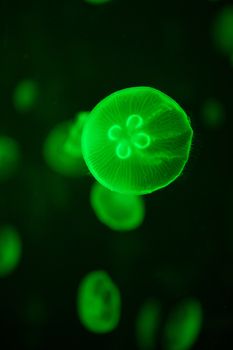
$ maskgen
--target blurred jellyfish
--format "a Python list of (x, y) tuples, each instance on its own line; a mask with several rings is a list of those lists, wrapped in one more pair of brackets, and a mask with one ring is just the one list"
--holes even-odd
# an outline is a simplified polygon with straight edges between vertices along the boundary
[(225, 114), (224, 109), (221, 103), (214, 99), (210, 99), (206, 100), (202, 107), (202, 111), (201, 112), (203, 120), (204, 125), (209, 128), (211, 129), (215, 129), (221, 127), (225, 120)]
[(214, 22), (213, 29), (213, 39), (216, 46), (218, 50), (222, 52), (224, 54), (231, 57), (233, 56), (233, 5), (226, 5), (226, 6), (222, 8), (220, 12), (217, 15)]
[(0, 181), (3, 181), (12, 176), (16, 171), (19, 164), (20, 158), (20, 154), (18, 145), (15, 140), (9, 137), (4, 136), (0, 136)]
[(131, 194), (123, 194), (111, 191), (106, 188), (99, 183), (95, 183), (92, 188), (91, 193), (90, 199), (92, 207), (94, 211), (99, 220), (113, 230), (122, 231), (132, 230), (137, 228), (142, 224), (145, 214), (145, 209), (144, 202), (142, 197)]
[(37, 101), (39, 94), (39, 90), (38, 86), (36, 82), (32, 80), (23, 80), (18, 84), (16, 88), (13, 96), (13, 100), (15, 107), (18, 112), (27, 112), (31, 110), (35, 105)]
[(118, 91), (103, 99), (91, 112), (83, 131), (82, 138), (82, 148), (85, 161), (92, 175), (104, 186), (113, 191), (130, 194), (144, 194), (152, 192), (166, 186), (175, 180), (181, 173), (189, 157), (193, 133), (188, 117), (179, 105), (169, 97), (161, 92), (149, 87), (135, 87)]
[(95, 271), (88, 274), (82, 281), (79, 287), (77, 297), (77, 310), (81, 323), (90, 331), (98, 333), (105, 333), (110, 332), (116, 328), (120, 319), (121, 305), (120, 293), (117, 287), (106, 272), (102, 271)]
[(86, 167), (85, 163), (83, 159), (81, 147), (81, 136), (84, 125), (89, 114), (88, 112), (81, 112), (77, 114), (74, 123), (68, 122), (64, 122), (58, 125), (51, 131), (46, 140), (44, 146), (44, 155), (47, 162), (50, 167), (57, 172), (62, 174), (66, 176), (77, 176), (82, 174), (86, 171)]
[(202, 308), (199, 301), (193, 298), (189, 298), (184, 300), (175, 306), (175, 307), (170, 314), (165, 326), (163, 343), (166, 350), (187, 350), (191, 348), (197, 339), (199, 335), (201, 329), (202, 323)]
[(65, 149), (66, 152), (71, 155), (75, 157), (82, 157), (81, 141), (81, 137), (84, 125), (89, 115), (89, 112), (81, 111), (83, 112), (78, 112), (75, 117), (75, 121), (72, 125), (70, 129), (69, 135), (64, 145)]
[(21, 243), (20, 238), (17, 231), (14, 228), (10, 226), (5, 226), (0, 228), (0, 277), (4, 277), (10, 274), (17, 266), (20, 260), (21, 256)]
[(148, 300), (144, 303), (139, 311), (136, 321), (136, 335), (138, 347), (143, 350), (151, 350), (155, 349), (156, 341), (157, 340), (159, 324), (161, 316), (161, 307), (160, 303), (156, 300), (150, 299), (152, 300)]

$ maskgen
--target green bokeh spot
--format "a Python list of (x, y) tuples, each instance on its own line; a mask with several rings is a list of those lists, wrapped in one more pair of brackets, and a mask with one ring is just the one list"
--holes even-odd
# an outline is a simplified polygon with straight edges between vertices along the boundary
[(231, 4), (232, 5), (227, 5), (222, 8), (218, 13), (215, 19), (215, 21), (213, 27), (213, 39), (216, 46), (222, 53), (229, 56), (230, 58), (233, 54), (233, 5)]
[(17, 111), (22, 112), (27, 112), (31, 110), (34, 106), (37, 101), (39, 94), (39, 90), (38, 86), (36, 82), (32, 80), (24, 80), (18, 84), (15, 90), (13, 97), (14, 104)]
[(184, 300), (175, 306), (175, 307), (170, 314), (165, 327), (164, 334), (164, 346), (166, 350), (187, 350), (191, 348), (197, 339), (199, 335), (201, 329), (202, 323), (202, 308), (198, 300), (193, 298), (189, 298)]
[(225, 112), (222, 104), (216, 100), (214, 99), (209, 99), (207, 100), (206, 100), (202, 108), (202, 112), (203, 122), (207, 128), (212, 129), (216, 129), (220, 127), (224, 124), (225, 120)]
[(17, 232), (13, 227), (9, 226), (5, 226), (0, 229), (0, 277), (4, 277), (10, 274), (17, 266), (20, 260), (21, 256), (21, 242), (19, 236)]
[(20, 153), (18, 145), (12, 138), (4, 136), (0, 136), (0, 181), (3, 181), (14, 175), (18, 167), (20, 160)]
[(155, 300), (151, 299), (152, 300), (148, 300), (144, 303), (139, 311), (136, 321), (136, 336), (137, 342), (139, 349), (144, 350), (151, 350), (155, 349), (156, 345), (156, 341), (158, 336), (158, 332), (161, 315), (161, 306), (159, 302)]
[(30, 324), (42, 325), (46, 323), (48, 318), (47, 311), (45, 305), (45, 304), (39, 295), (31, 295), (27, 301), (26, 305), (24, 305), (23, 315), (24, 321)]

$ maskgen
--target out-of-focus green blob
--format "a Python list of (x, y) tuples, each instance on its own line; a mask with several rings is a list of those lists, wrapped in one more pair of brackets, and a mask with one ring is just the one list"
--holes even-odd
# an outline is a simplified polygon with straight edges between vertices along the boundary
[(89, 114), (88, 112), (81, 112), (77, 114), (74, 122), (64, 122), (56, 126), (50, 133), (47, 138), (45, 142), (44, 149), (44, 155), (47, 162), (52, 169), (66, 176), (75, 176), (82, 175), (86, 171), (86, 167), (85, 163), (83, 159), (81, 147), (81, 138), (83, 127)]
[(225, 119), (225, 115), (223, 107), (221, 103), (214, 99), (208, 99), (204, 104), (202, 108), (202, 112), (203, 122), (207, 128), (215, 129), (219, 127), (224, 123)]
[(111, 0), (85, 0), (85, 2), (91, 4), (96, 5), (100, 5), (105, 4), (111, 2)]
[(44, 155), (47, 162), (50, 167), (57, 172), (63, 175), (68, 176), (77, 176), (79, 173), (79, 160), (75, 157), (72, 156), (66, 151), (64, 146), (72, 123), (65, 122), (58, 125), (51, 131), (46, 140), (44, 146)]
[(81, 139), (83, 128), (85, 124), (90, 113), (85, 111), (81, 111), (83, 112), (79, 112), (76, 114), (74, 123), (72, 123), (69, 134), (64, 145), (65, 149), (66, 152), (72, 156), (82, 158)]
[(32, 295), (29, 299), (24, 307), (23, 314), (23, 316), (24, 320), (30, 324), (39, 324), (37, 325), (43, 324), (46, 322), (48, 317), (46, 308), (44, 303), (40, 296)]
[(155, 349), (156, 342), (156, 338), (158, 334), (158, 331), (161, 314), (161, 306), (159, 302), (155, 300), (147, 300), (142, 306), (139, 312), (136, 322), (136, 335), (138, 347), (143, 350), (150, 350)]
[[(34, 295), (30, 295), (24, 303), (21, 303), (21, 320), (20, 324), (21, 326), (20, 331), (22, 339), (24, 344), (23, 349), (40, 349), (44, 348), (43, 344), (44, 338), (44, 330), (47, 325), (49, 319), (48, 315), (48, 311), (46, 305), (40, 295)], [(29, 284), (27, 290), (30, 289)], [(24, 294), (26, 296), (26, 290)]]
[(202, 313), (202, 308), (199, 301), (193, 298), (189, 298), (184, 300), (175, 306), (170, 315), (165, 326), (164, 333), (164, 346), (166, 350), (186, 350), (190, 349), (198, 337), (201, 329), (203, 316)]
[(0, 136), (0, 181), (3, 181), (12, 176), (15, 172), (16, 171), (19, 164), (20, 158), (20, 154), (18, 144), (11, 138), (4, 136)]
[(227, 55), (232, 57), (233, 53), (233, 5), (228, 5), (224, 7), (223, 7), (221, 11), (218, 13), (214, 23), (213, 30), (213, 37), (216, 47), (223, 53)]
[(19, 236), (17, 232), (13, 227), (9, 226), (5, 226), (0, 229), (0, 277), (4, 277), (9, 274), (15, 269), (18, 264), (21, 257), (21, 242)]
[(144, 203), (142, 197), (137, 196), (132, 194), (123, 194), (111, 191), (106, 188), (99, 183), (95, 183), (92, 188), (91, 193), (91, 204), (99, 220), (113, 230), (122, 231), (132, 230), (137, 228), (142, 224), (145, 214), (145, 208)]
[(34, 106), (37, 100), (39, 94), (39, 90), (38, 86), (36, 82), (32, 80), (23, 80), (18, 84), (16, 88), (13, 96), (13, 100), (16, 110), (20, 112), (27, 112), (31, 110)]
[(97, 333), (105, 333), (110, 332), (116, 328), (120, 319), (121, 307), (121, 300), (119, 290), (105, 271), (95, 271), (88, 274), (82, 281), (79, 287), (77, 297), (77, 310), (81, 323), (90, 331)]
[(82, 148), (85, 161), (92, 175), (104, 186), (109, 189), (120, 193), (137, 194), (144, 194), (152, 192), (168, 185), (180, 175), (188, 159), (191, 146), (193, 132), (188, 117), (179, 105), (164, 93), (149, 87), (135, 87), (118, 91), (103, 99), (91, 112), (83, 131), (82, 138)]

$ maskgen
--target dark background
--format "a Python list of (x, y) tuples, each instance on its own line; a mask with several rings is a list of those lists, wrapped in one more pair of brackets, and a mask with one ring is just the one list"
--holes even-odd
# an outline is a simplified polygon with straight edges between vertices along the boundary
[[(201, 333), (193, 349), (233, 349), (232, 331), (233, 327), (233, 272), (232, 189), (229, 172), (230, 162), (230, 121), (232, 117), (233, 69), (228, 60), (213, 45), (211, 30), (214, 19), (219, 10), (230, 1), (147, 1), (115, 0), (104, 5), (96, 6), (80, 1), (22, 1), (0, 0), (0, 120), (1, 134), (6, 134), (18, 140), (22, 153), (22, 164), (16, 176), (0, 185), (0, 225), (10, 223), (19, 230), (23, 246), (22, 260), (16, 271), (8, 277), (0, 280), (0, 348), (44, 349), (62, 347), (66, 349), (137, 349), (135, 337), (135, 319), (139, 308), (147, 297), (156, 297), (163, 305), (163, 323), (171, 307), (184, 297), (197, 297), (203, 306), (204, 320)], [(124, 234), (112, 231), (97, 221), (89, 202), (90, 187), (94, 180), (91, 176), (74, 179), (65, 178), (48, 168), (42, 153), (43, 143), (49, 131), (59, 122), (72, 119), (78, 110), (91, 110), (102, 98), (119, 89), (139, 85), (155, 87), (175, 99), (190, 116), (194, 134), (191, 156), (182, 176), (168, 187), (145, 197), (146, 217), (142, 226), (137, 230)], [(88, 272), (99, 269), (107, 270), (119, 287), (122, 297), (122, 317), (118, 328), (108, 335), (95, 335), (84, 329), (76, 314), (75, 301), (77, 288), (81, 280)], [(23, 116), (13, 108), (12, 97), (16, 84), (27, 78), (37, 81), (41, 91), (35, 110)], [(201, 108), (207, 98), (214, 98), (223, 104), (226, 117), (224, 125), (216, 129), (207, 128), (202, 121)]]

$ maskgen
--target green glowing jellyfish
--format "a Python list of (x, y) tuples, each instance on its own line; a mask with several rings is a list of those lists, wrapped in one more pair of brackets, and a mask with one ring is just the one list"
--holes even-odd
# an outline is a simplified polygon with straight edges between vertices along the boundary
[(132, 194), (123, 194), (116, 192), (111, 191), (106, 188), (97, 182), (92, 187), (90, 199), (92, 207), (100, 221), (109, 227), (114, 230), (120, 231), (124, 231), (136, 229), (138, 227), (142, 224), (145, 214), (145, 210), (144, 203), (142, 197), (137, 196)]
[(228, 5), (224, 7), (223, 7), (221, 11), (218, 13), (214, 23), (213, 30), (213, 37), (216, 47), (224, 54), (232, 56), (233, 54), (233, 5)]
[(81, 323), (90, 331), (97, 333), (105, 333), (110, 332), (117, 327), (120, 317), (121, 302), (119, 290), (105, 271), (95, 271), (88, 274), (82, 281), (77, 293), (77, 310)]
[(165, 326), (164, 335), (164, 345), (165, 349), (170, 350), (186, 350), (190, 349), (198, 337), (201, 329), (202, 323), (202, 308), (198, 300), (193, 298), (189, 298), (184, 300), (178, 304), (176, 306), (172, 311)]
[(157, 301), (152, 299), (145, 302), (142, 306), (139, 312), (136, 322), (136, 333), (137, 343), (140, 349), (145, 350), (150, 350), (155, 349), (156, 341), (158, 334), (159, 324), (161, 316), (161, 304)]
[(86, 170), (86, 166), (83, 157), (81, 147), (81, 136), (84, 125), (89, 114), (88, 112), (81, 112), (76, 115), (75, 123), (68, 122), (64, 122), (56, 126), (50, 133), (47, 138), (45, 142), (44, 149), (44, 155), (47, 162), (50, 167), (54, 170), (66, 176), (77, 176), (83, 174)]
[(118, 91), (103, 99), (91, 112), (83, 131), (82, 138), (82, 145), (83, 155), (90, 172), (101, 184), (109, 189), (120, 193), (137, 194), (144, 194), (152, 192), (168, 185), (180, 175), (188, 159), (193, 135), (188, 117), (179, 105), (164, 93), (149, 87), (135, 87)]
[(3, 181), (10, 177), (14, 174), (18, 167), (20, 159), (20, 154), (18, 144), (12, 138), (4, 136), (0, 136), (0, 181)]
[(4, 277), (11, 273), (16, 267), (18, 264), (21, 257), (21, 242), (19, 236), (17, 232), (13, 227), (9, 226), (5, 226), (0, 229), (0, 277)]
[(36, 102), (39, 95), (39, 90), (38, 86), (36, 82), (32, 80), (23, 80), (18, 84), (16, 88), (13, 96), (13, 100), (16, 110), (20, 112), (27, 112), (31, 110), (34, 106)]
[(225, 118), (225, 114), (224, 109), (221, 103), (214, 99), (209, 99), (207, 100), (206, 100), (202, 107), (202, 111), (203, 123), (204, 123), (206, 127), (213, 129), (219, 128), (224, 122)]

